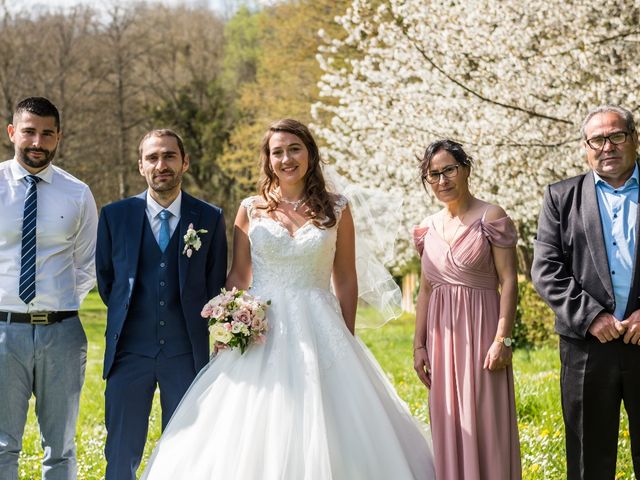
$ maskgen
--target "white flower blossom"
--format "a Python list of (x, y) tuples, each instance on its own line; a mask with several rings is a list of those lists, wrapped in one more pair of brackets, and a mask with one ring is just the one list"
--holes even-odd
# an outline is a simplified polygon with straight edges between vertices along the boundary
[(446, 137), (459, 141), (476, 160), (471, 179), (471, 190), (480, 198), (500, 204), (517, 223), (522, 246), (531, 246), (545, 185), (587, 170), (578, 129), (589, 108), (606, 103), (619, 104), (633, 110), (639, 107), (640, 73), (638, 19), (640, 15), (640, 2), (625, 2), (624, 7), (612, 2), (543, 0), (500, 2), (493, 0), (388, 0), (381, 2), (354, 0), (346, 14), (338, 19), (347, 34), (342, 40), (326, 38), (317, 58), (324, 73), (319, 85), (322, 101), (313, 106), (314, 130), (326, 145), (323, 154), (353, 181), (385, 190), (398, 189), (404, 197), (404, 227), (398, 248), (397, 267), (405, 264), (415, 257), (410, 228), (439, 207), (430, 192), (425, 194), (419, 179), (416, 156), (421, 156), (429, 142)]

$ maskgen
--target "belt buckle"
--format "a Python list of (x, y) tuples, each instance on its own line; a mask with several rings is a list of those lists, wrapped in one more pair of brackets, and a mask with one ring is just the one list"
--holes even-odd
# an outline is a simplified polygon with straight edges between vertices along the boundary
[(38, 313), (30, 313), (30, 323), (33, 325), (48, 325), (49, 323), (48, 315), (50, 315), (46, 312), (40, 312)]

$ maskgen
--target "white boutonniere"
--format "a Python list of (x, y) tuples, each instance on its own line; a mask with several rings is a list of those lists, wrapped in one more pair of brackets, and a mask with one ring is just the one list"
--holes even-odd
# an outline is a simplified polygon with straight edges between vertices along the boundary
[(196, 230), (191, 222), (188, 227), (187, 231), (183, 238), (185, 246), (184, 244), (183, 254), (190, 258), (192, 255), (194, 250), (197, 251), (199, 250), (202, 244), (199, 234), (204, 234), (209, 232), (205, 229), (200, 229)]

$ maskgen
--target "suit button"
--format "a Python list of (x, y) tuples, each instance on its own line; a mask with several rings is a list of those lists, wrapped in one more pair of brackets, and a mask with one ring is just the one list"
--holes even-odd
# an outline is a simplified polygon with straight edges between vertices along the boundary
[(160, 326), (165, 326), (165, 321), (161, 321), (159, 322)]
[(165, 343), (165, 340), (163, 339), (162, 339), (158, 342), (162, 345), (166, 344)]
[(160, 267), (164, 268), (166, 264), (164, 263), (166, 262), (162, 262), (161, 264), (160, 262)]
[(114, 340), (118, 340), (119, 336), (117, 333), (114, 335)]
[(164, 306), (165, 305), (165, 301), (163, 300), (162, 300), (158, 303), (160, 303), (160, 306)]
[(161, 281), (160, 284), (160, 286), (164, 287), (165, 286), (165, 282), (163, 281)]

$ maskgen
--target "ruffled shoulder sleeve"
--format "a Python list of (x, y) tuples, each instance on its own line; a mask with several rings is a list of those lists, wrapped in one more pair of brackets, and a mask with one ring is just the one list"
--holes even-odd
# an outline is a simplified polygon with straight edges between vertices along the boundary
[(414, 244), (421, 257), (424, 249), (424, 240), (427, 232), (429, 228), (427, 224), (423, 226), (414, 226), (413, 231), (413, 236)]
[(348, 199), (344, 195), (338, 194), (334, 194), (333, 206), (336, 217), (336, 221), (339, 222), (341, 217), (342, 213), (348, 204)]
[(506, 248), (514, 247), (517, 242), (517, 232), (513, 221), (507, 216), (493, 220), (483, 220), (481, 223), (483, 233), (491, 243), (499, 247)]
[(241, 201), (241, 206), (245, 208), (247, 212), (249, 218), (253, 218), (254, 216), (255, 208), (256, 204), (256, 200), (260, 198), (261, 197), (256, 196), (252, 196), (246, 198)]

